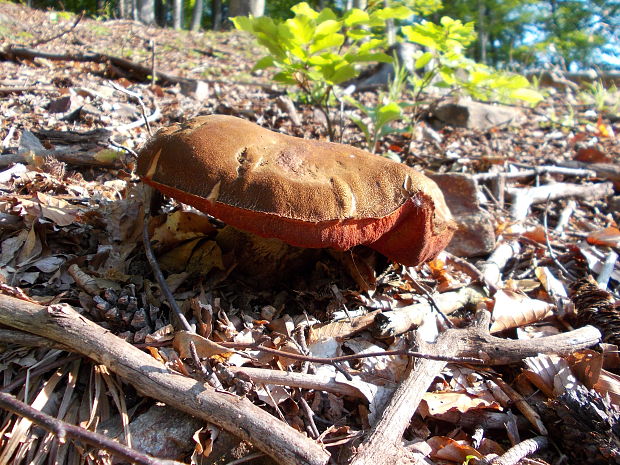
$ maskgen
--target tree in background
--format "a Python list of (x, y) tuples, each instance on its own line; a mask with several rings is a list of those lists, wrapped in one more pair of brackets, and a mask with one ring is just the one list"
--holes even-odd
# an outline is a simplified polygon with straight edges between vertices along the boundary
[(549, 63), (565, 68), (588, 68), (594, 65), (605, 67), (609, 56), (618, 56), (620, 21), (620, 1), (614, 0), (444, 0), (444, 7), (441, 13), (466, 21), (475, 21), (478, 39), (469, 52), (476, 60), (499, 67), (532, 66), (537, 67)]
[[(443, 0), (443, 8), (438, 10), (442, 0), (309, 0), (309, 6), (318, 10), (328, 7), (341, 14), (354, 7), (371, 11), (378, 8), (405, 6), (414, 11), (413, 23), (428, 18), (436, 22), (444, 15), (476, 24), (477, 39), (467, 52), (469, 56), (479, 62), (503, 68), (539, 67), (548, 63), (566, 68), (610, 67), (613, 62), (620, 68), (620, 0)], [(291, 8), (297, 0), (168, 0), (64, 0), (62, 5), (65, 10), (109, 17), (117, 17), (138, 20), (145, 23), (197, 31), (206, 25), (218, 30), (225, 26), (227, 17), (249, 15), (260, 17), (265, 13), (275, 19), (291, 18)], [(28, 5), (38, 8), (57, 8), (60, 2), (53, 0), (28, 0)]]
[(592, 65), (607, 67), (605, 62), (611, 55), (620, 58), (620, 52), (618, 48), (620, 28), (620, 2), (605, 0), (591, 0), (587, 1), (571, 0), (546, 0), (538, 3), (535, 13), (535, 24), (540, 24), (543, 34), (542, 40), (535, 43), (534, 47), (542, 61), (556, 64), (566, 69), (573, 67), (586, 68)]

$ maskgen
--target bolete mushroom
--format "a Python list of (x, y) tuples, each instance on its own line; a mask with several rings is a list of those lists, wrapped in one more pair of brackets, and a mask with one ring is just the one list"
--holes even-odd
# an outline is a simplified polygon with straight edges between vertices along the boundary
[(264, 237), (277, 238), (291, 245), (309, 248), (332, 248), (345, 251), (357, 245), (365, 245), (402, 264), (415, 265), (433, 258), (448, 244), (455, 228), (441, 191), (433, 181), (408, 166), (351, 146), (314, 140), (307, 140), (276, 133), (236, 117), (219, 115), (201, 117), (163, 129), (140, 151), (137, 172), (145, 182), (167, 195), (213, 216), (232, 226)]

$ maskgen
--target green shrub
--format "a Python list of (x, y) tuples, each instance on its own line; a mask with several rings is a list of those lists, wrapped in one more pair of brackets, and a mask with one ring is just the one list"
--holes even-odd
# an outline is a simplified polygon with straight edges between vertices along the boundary
[(386, 39), (381, 35), (387, 19), (405, 19), (411, 15), (412, 11), (404, 6), (378, 9), (371, 13), (358, 9), (352, 9), (340, 17), (329, 8), (316, 12), (306, 3), (299, 3), (292, 8), (295, 16), (285, 21), (280, 21), (265, 17), (256, 18), (246, 17), (236, 17), (231, 19), (237, 28), (251, 33), (257, 38), (258, 42), (269, 50), (269, 54), (259, 60), (253, 69), (261, 69), (275, 67), (278, 71), (274, 76), (275, 81), (297, 87), (306, 101), (318, 107), (326, 117), (328, 134), (333, 141), (335, 134), (331, 106), (334, 100), (334, 87), (359, 75), (360, 70), (356, 65), (363, 62), (390, 62), (392, 58), (383, 52), (386, 47)]
[[(360, 75), (360, 63), (377, 62), (392, 63), (396, 60), (385, 53), (388, 45), (385, 36), (385, 28), (388, 21), (407, 20), (415, 11), (404, 5), (389, 6), (384, 8), (373, 7), (368, 11), (353, 9), (340, 16), (328, 8), (316, 12), (306, 3), (300, 3), (291, 8), (295, 16), (284, 21), (265, 17), (236, 17), (231, 19), (237, 28), (251, 33), (269, 53), (257, 61), (254, 69), (276, 68), (275, 81), (294, 87), (300, 100), (315, 106), (325, 115), (329, 140), (335, 139), (335, 127), (332, 115), (338, 86)], [(396, 131), (390, 124), (405, 118), (405, 108), (420, 105), (422, 94), (431, 86), (445, 89), (445, 93), (464, 93), (477, 99), (509, 102), (520, 100), (535, 104), (543, 97), (532, 88), (524, 77), (499, 72), (475, 62), (464, 55), (465, 48), (475, 40), (474, 24), (443, 17), (438, 24), (428, 21), (400, 27), (405, 40), (421, 45), (415, 58), (415, 72), (405, 75), (401, 69), (387, 92), (380, 92), (376, 107), (365, 106), (351, 97), (345, 99), (364, 115), (363, 119), (350, 113), (349, 118), (363, 131), (370, 150), (374, 150), (379, 138)], [(405, 90), (405, 80), (410, 84), (410, 90)]]

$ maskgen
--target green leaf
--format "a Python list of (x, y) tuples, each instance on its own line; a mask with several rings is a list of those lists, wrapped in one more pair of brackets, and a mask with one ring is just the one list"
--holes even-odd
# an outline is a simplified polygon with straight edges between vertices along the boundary
[(305, 16), (311, 19), (316, 19), (319, 15), (319, 13), (310, 7), (308, 3), (304, 2), (294, 5), (290, 10), (297, 16)]
[(301, 16), (297, 16), (286, 20), (285, 24), (289, 30), (291, 35), (291, 39), (298, 43), (302, 45), (309, 43), (312, 39), (314, 31), (314, 27), (311, 23), (311, 20), (307, 17)]
[(434, 55), (430, 52), (425, 52), (427, 53), (423, 53), (420, 57), (418, 57), (415, 63), (415, 67), (416, 69), (420, 69), (424, 67), (430, 62)]
[(439, 48), (439, 46), (435, 39), (427, 33), (426, 34), (416, 29), (412, 26), (406, 26), (401, 29), (405, 35), (408, 41), (420, 44), (426, 47), (433, 49)]
[(365, 29), (353, 29), (351, 30), (347, 30), (346, 35), (350, 38), (355, 41), (358, 41), (363, 39), (373, 34), (372, 33), (372, 32)]
[(230, 19), (233, 23), (236, 29), (241, 30), (252, 33), (253, 31), (252, 18), (245, 16), (239, 16), (235, 17), (231, 17)]
[(321, 37), (327, 35), (334, 34), (341, 30), (342, 24), (340, 21), (330, 20), (326, 20), (317, 26), (314, 32), (314, 37)]
[(285, 84), (296, 85), (297, 81), (295, 80), (290, 72), (282, 71), (283, 72), (276, 73), (273, 77), (273, 78), (276, 82), (280, 82)]
[(400, 119), (402, 116), (402, 110), (400, 106), (395, 102), (391, 102), (386, 105), (381, 106), (377, 111), (377, 120), (376, 124), (379, 129), (390, 122)]
[(253, 71), (260, 70), (268, 68), (272, 66), (274, 66), (274, 57), (271, 55), (267, 55), (257, 61), (253, 68)]
[(516, 99), (525, 101), (529, 103), (535, 104), (539, 102), (544, 98), (542, 94), (533, 89), (523, 88), (521, 89), (516, 89), (509, 93), (509, 95), (512, 99)]
[(329, 8), (324, 8), (315, 19), (316, 23), (319, 24), (325, 21), (330, 20), (337, 20), (338, 16)]
[(364, 53), (376, 48), (382, 47), (386, 44), (386, 40), (384, 39), (373, 38), (361, 44), (357, 50), (358, 53)]
[(329, 80), (330, 80), (332, 84), (339, 84), (350, 79), (357, 76), (358, 73), (354, 66), (347, 64), (336, 69), (334, 73), (330, 76)]
[(343, 44), (345, 39), (342, 34), (331, 34), (317, 40), (316, 39), (309, 49), (310, 55), (320, 51), (330, 48), (339, 48)]
[(373, 53), (366, 53), (346, 54), (347, 61), (352, 62), (372, 62), (391, 63), (393, 60), (393, 58), (386, 54), (382, 52), (375, 52)]
[(388, 19), (406, 20), (415, 13), (409, 8), (403, 5), (400, 5), (395, 7), (389, 7), (380, 9), (371, 14), (370, 19), (371, 21), (376, 20), (380, 20), (384, 21)]
[(361, 130), (365, 137), (367, 141), (367, 143), (370, 143), (371, 137), (369, 129), (367, 124), (364, 123), (362, 119), (359, 118), (352, 115), (349, 115), (349, 119)]
[(369, 21), (369, 17), (368, 13), (362, 10), (354, 8), (345, 13), (344, 18), (344, 24), (347, 28), (351, 28), (357, 26), (365, 24)]

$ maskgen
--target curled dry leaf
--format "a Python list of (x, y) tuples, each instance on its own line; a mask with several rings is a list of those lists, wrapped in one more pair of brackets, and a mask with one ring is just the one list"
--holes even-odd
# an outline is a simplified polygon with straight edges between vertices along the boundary
[(448, 437), (442, 436), (435, 436), (425, 441), (432, 447), (431, 458), (433, 459), (446, 460), (459, 463), (463, 463), (467, 461), (469, 456), (473, 456), (479, 459), (483, 458), (482, 454), (472, 447), (466, 444), (462, 441), (456, 441)]
[(200, 358), (208, 358), (212, 356), (230, 352), (230, 350), (216, 343), (196, 334), (185, 331), (178, 331), (175, 335), (173, 342), (173, 346), (179, 355), (180, 358), (191, 358), (190, 342), (194, 343), (197, 353)]
[(419, 411), (423, 417), (440, 415), (454, 410), (463, 413), (477, 409), (490, 409), (501, 410), (501, 406), (497, 403), (490, 392), (486, 391), (476, 395), (460, 392), (429, 392), (425, 393)]
[(525, 295), (505, 289), (496, 292), (494, 305), (492, 313), (493, 318), (493, 322), (490, 329), (492, 333), (533, 323), (544, 319), (552, 315), (552, 307), (549, 303), (539, 300), (530, 298)]
[(215, 229), (206, 216), (201, 214), (179, 210), (170, 214), (157, 217), (151, 220), (151, 240), (161, 247), (165, 247), (190, 239), (198, 237), (203, 237), (214, 231)]
[(567, 361), (561, 357), (545, 355), (541, 355), (527, 358), (524, 361), (528, 369), (523, 372), (527, 379), (550, 398), (554, 398), (563, 392), (565, 388), (570, 385), (574, 385), (577, 381), (571, 371)]
[(41, 192), (37, 192), (37, 197), (41, 210), (41, 215), (59, 226), (67, 226), (73, 223), (76, 219), (79, 209), (62, 199), (45, 194)]
[(611, 247), (620, 247), (620, 230), (616, 226), (611, 226), (600, 230), (594, 231), (589, 234), (587, 238), (587, 242), (594, 245), (608, 246)]

